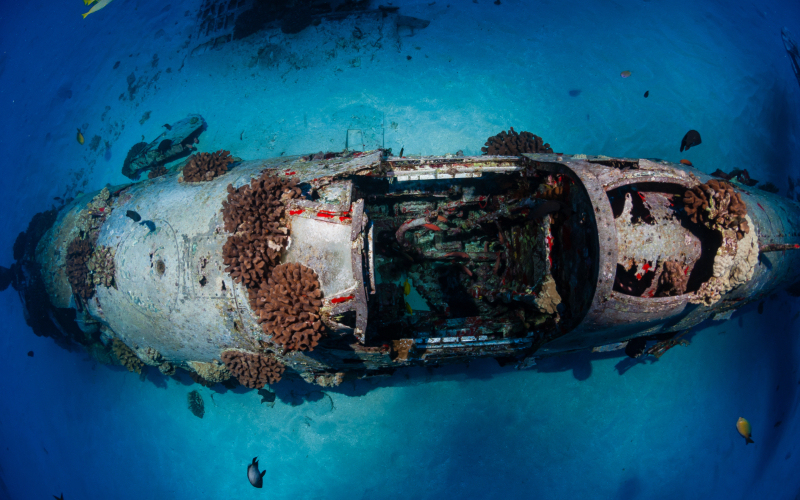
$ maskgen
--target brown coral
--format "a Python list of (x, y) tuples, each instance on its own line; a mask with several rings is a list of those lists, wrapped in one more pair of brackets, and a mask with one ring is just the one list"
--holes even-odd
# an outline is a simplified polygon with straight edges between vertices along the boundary
[(686, 290), (688, 283), (688, 276), (684, 273), (684, 269), (681, 263), (674, 261), (666, 261), (664, 264), (664, 270), (660, 277), (656, 296), (661, 297), (682, 295)]
[(249, 388), (262, 388), (267, 384), (272, 384), (279, 381), (285, 369), (284, 365), (272, 356), (266, 356), (259, 354), (235, 350), (226, 350), (221, 355), (221, 359), (241, 384)]
[(200, 153), (192, 155), (183, 170), (183, 179), (187, 182), (194, 182), (209, 181), (221, 175), (225, 174), (228, 170), (228, 165), (234, 162), (229, 151), (223, 150), (212, 153)]
[(115, 255), (115, 250), (111, 247), (101, 245), (96, 247), (89, 260), (86, 264), (89, 273), (87, 280), (87, 284), (94, 289), (99, 285), (116, 288), (115, 277), (115, 265), (114, 261)]
[(524, 131), (520, 133), (515, 132), (511, 126), (508, 132), (502, 131), (495, 136), (489, 137), (484, 147), (480, 148), (483, 152), (490, 155), (517, 156), (526, 153), (553, 153), (553, 151), (548, 143), (544, 143), (542, 138), (531, 133)]
[(313, 270), (297, 263), (291, 263), (274, 267), (268, 283), (262, 283), (257, 293), (256, 306), (264, 332), (272, 335), (272, 341), (291, 350), (313, 350), (321, 338), (324, 328), (319, 315), (322, 293), (319, 282)]
[(227, 200), (223, 202), (223, 217), (226, 231), (234, 234), (228, 238), (223, 247), (223, 261), (234, 280), (241, 283), (251, 291), (251, 307), (253, 304), (254, 292), (267, 277), (272, 267), (278, 264), (281, 250), (288, 240), (287, 229), (283, 227), (284, 207), (285, 200), (299, 197), (301, 192), (296, 179), (290, 180), (275, 177), (266, 172), (261, 177), (252, 180), (250, 184), (235, 189), (229, 184)]
[(115, 355), (122, 365), (126, 367), (130, 372), (134, 372), (140, 374), (144, 364), (128, 346), (118, 339), (114, 339), (112, 343), (112, 349)]
[(741, 239), (750, 230), (744, 218), (747, 213), (746, 206), (742, 200), (740, 194), (736, 192), (730, 183), (713, 179), (704, 184), (699, 184), (684, 194), (684, 208), (691, 221), (696, 223), (700, 222), (726, 229), (737, 227), (737, 238)]
[(77, 238), (72, 240), (68, 246), (66, 258), (66, 268), (68, 280), (72, 288), (74, 294), (86, 300), (90, 299), (94, 293), (94, 287), (87, 280), (89, 273), (87, 265), (93, 250), (93, 244), (87, 239)]
[(162, 165), (158, 165), (150, 170), (148, 173), (148, 179), (153, 179), (167, 174), (168, 172), (166, 168)]

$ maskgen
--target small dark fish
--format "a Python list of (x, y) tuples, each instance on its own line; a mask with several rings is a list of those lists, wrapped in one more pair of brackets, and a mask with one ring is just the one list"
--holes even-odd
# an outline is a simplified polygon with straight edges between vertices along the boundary
[(28, 351), (27, 355), (29, 356), (27, 357), (32, 357), (34, 356), (34, 352), (32, 351)]
[(689, 150), (690, 147), (700, 145), (701, 143), (701, 138), (699, 133), (695, 130), (691, 130), (687, 132), (682, 140), (680, 150), (682, 152), (685, 150)]
[(53, 497), (54, 498), (57, 500), (64, 500), (63, 495), (63, 493), (61, 493), (60, 497), (56, 497), (54, 494)]
[(646, 91), (644, 94), (644, 98), (648, 98), (649, 96), (649, 91)]
[(401, 147), (400, 154), (399, 152), (399, 157), (403, 157), (404, 147)]
[(257, 457), (254, 457), (251, 464), (247, 467), (247, 476), (252, 486), (258, 488), (262, 488), (263, 484), (263, 477), (266, 471), (259, 472), (258, 467), (258, 462)]
[(168, 130), (168, 131), (173, 129), (172, 128), (171, 125), (167, 124), (165, 124), (162, 126)]
[(172, 147), (173, 141), (168, 139), (165, 139), (158, 144), (157, 150), (163, 154), (164, 154)]
[(265, 389), (260, 389), (257, 394), (262, 397), (261, 404), (266, 403), (274, 403), (276, 399), (276, 393), (269, 391)]
[(141, 220), (141, 216), (136, 212), (131, 210), (126, 211), (126, 216), (133, 220), (134, 222), (138, 222)]
[(774, 426), (776, 428), (780, 426), (782, 422), (783, 421), (777, 421)]
[(139, 223), (142, 225), (148, 228), (150, 232), (154, 232), (156, 230), (156, 226), (153, 221), (150, 220), (146, 220)]
[(568, 92), (570, 96), (575, 97), (579, 96), (581, 94), (582, 90), (578, 89), (573, 89)]

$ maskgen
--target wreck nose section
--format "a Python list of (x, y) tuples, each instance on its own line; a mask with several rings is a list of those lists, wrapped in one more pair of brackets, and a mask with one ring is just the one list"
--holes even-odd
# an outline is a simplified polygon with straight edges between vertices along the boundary
[(800, 205), (766, 192), (756, 193), (710, 177), (694, 169), (659, 161), (573, 157), (556, 168), (572, 176), (583, 186), (591, 200), (598, 248), (598, 274), (586, 281), (594, 284), (591, 305), (574, 329), (544, 345), (539, 355), (607, 345), (638, 337), (686, 330), (713, 316), (722, 318), (736, 308), (799, 280), (800, 252), (785, 251), (800, 243)]

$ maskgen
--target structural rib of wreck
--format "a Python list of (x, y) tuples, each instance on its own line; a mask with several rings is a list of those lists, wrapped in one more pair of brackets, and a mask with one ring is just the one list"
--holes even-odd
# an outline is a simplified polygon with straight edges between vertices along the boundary
[[(712, 317), (723, 318), (735, 309), (799, 281), (800, 253), (792, 251), (800, 242), (800, 205), (785, 198), (726, 183), (726, 192), (698, 169), (658, 160), (533, 154), (516, 157), (392, 157), (381, 151), (338, 154), (324, 160), (297, 157), (238, 162), (224, 175), (204, 183), (179, 182), (179, 172), (106, 191), (106, 212), (96, 219), (96, 243), (113, 261), (113, 286), (96, 286), (90, 299), (74, 295), (67, 272), (67, 247), (82, 234), (94, 195), (85, 195), (62, 208), (32, 254), (17, 262), (14, 283), (27, 309), (29, 322), (53, 326), (53, 337), (108, 345), (115, 339), (123, 342), (148, 364), (169, 364), (197, 372), (197, 366), (218, 366), (225, 350), (268, 356), (307, 380), (323, 384), (338, 383), (345, 375), (366, 376), (412, 365), (434, 365), (489, 356), (527, 366), (537, 357), (590, 348), (620, 347), (633, 338), (668, 338)], [(312, 349), (286, 348), (260, 319), (246, 288), (227, 272), (222, 249), (231, 234), (226, 231), (221, 207), (229, 192), (266, 173), (295, 181), (301, 195), (282, 198), (281, 230), (288, 237), (280, 249), (280, 263), (297, 263), (312, 270), (319, 282), (322, 336)], [(686, 192), (714, 185), (723, 197), (687, 211)], [(131, 209), (153, 224), (134, 223), (125, 213)], [(726, 219), (720, 213), (738, 202)]]

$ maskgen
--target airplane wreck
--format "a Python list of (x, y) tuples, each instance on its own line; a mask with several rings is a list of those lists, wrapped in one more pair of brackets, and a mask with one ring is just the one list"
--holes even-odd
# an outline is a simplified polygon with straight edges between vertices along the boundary
[(233, 380), (258, 389), (291, 374), (326, 387), (348, 378), (383, 374), (404, 366), (458, 363), (485, 356), (530, 367), (536, 358), (575, 350), (625, 348), (629, 342), (657, 341), (648, 353), (658, 355), (677, 342), (674, 337), (709, 318), (725, 319), (736, 309), (800, 281), (800, 204), (783, 197), (713, 178), (689, 166), (657, 160), (571, 155), (399, 157), (377, 150), (240, 161), (224, 154), (200, 156), (160, 177), (81, 196), (57, 210), (37, 215), (15, 245), (12, 285), (19, 293), (33, 331), (67, 345), (81, 344), (96, 355), (114, 358), (132, 370), (150, 364), (170, 376), (179, 367), (208, 383)]

